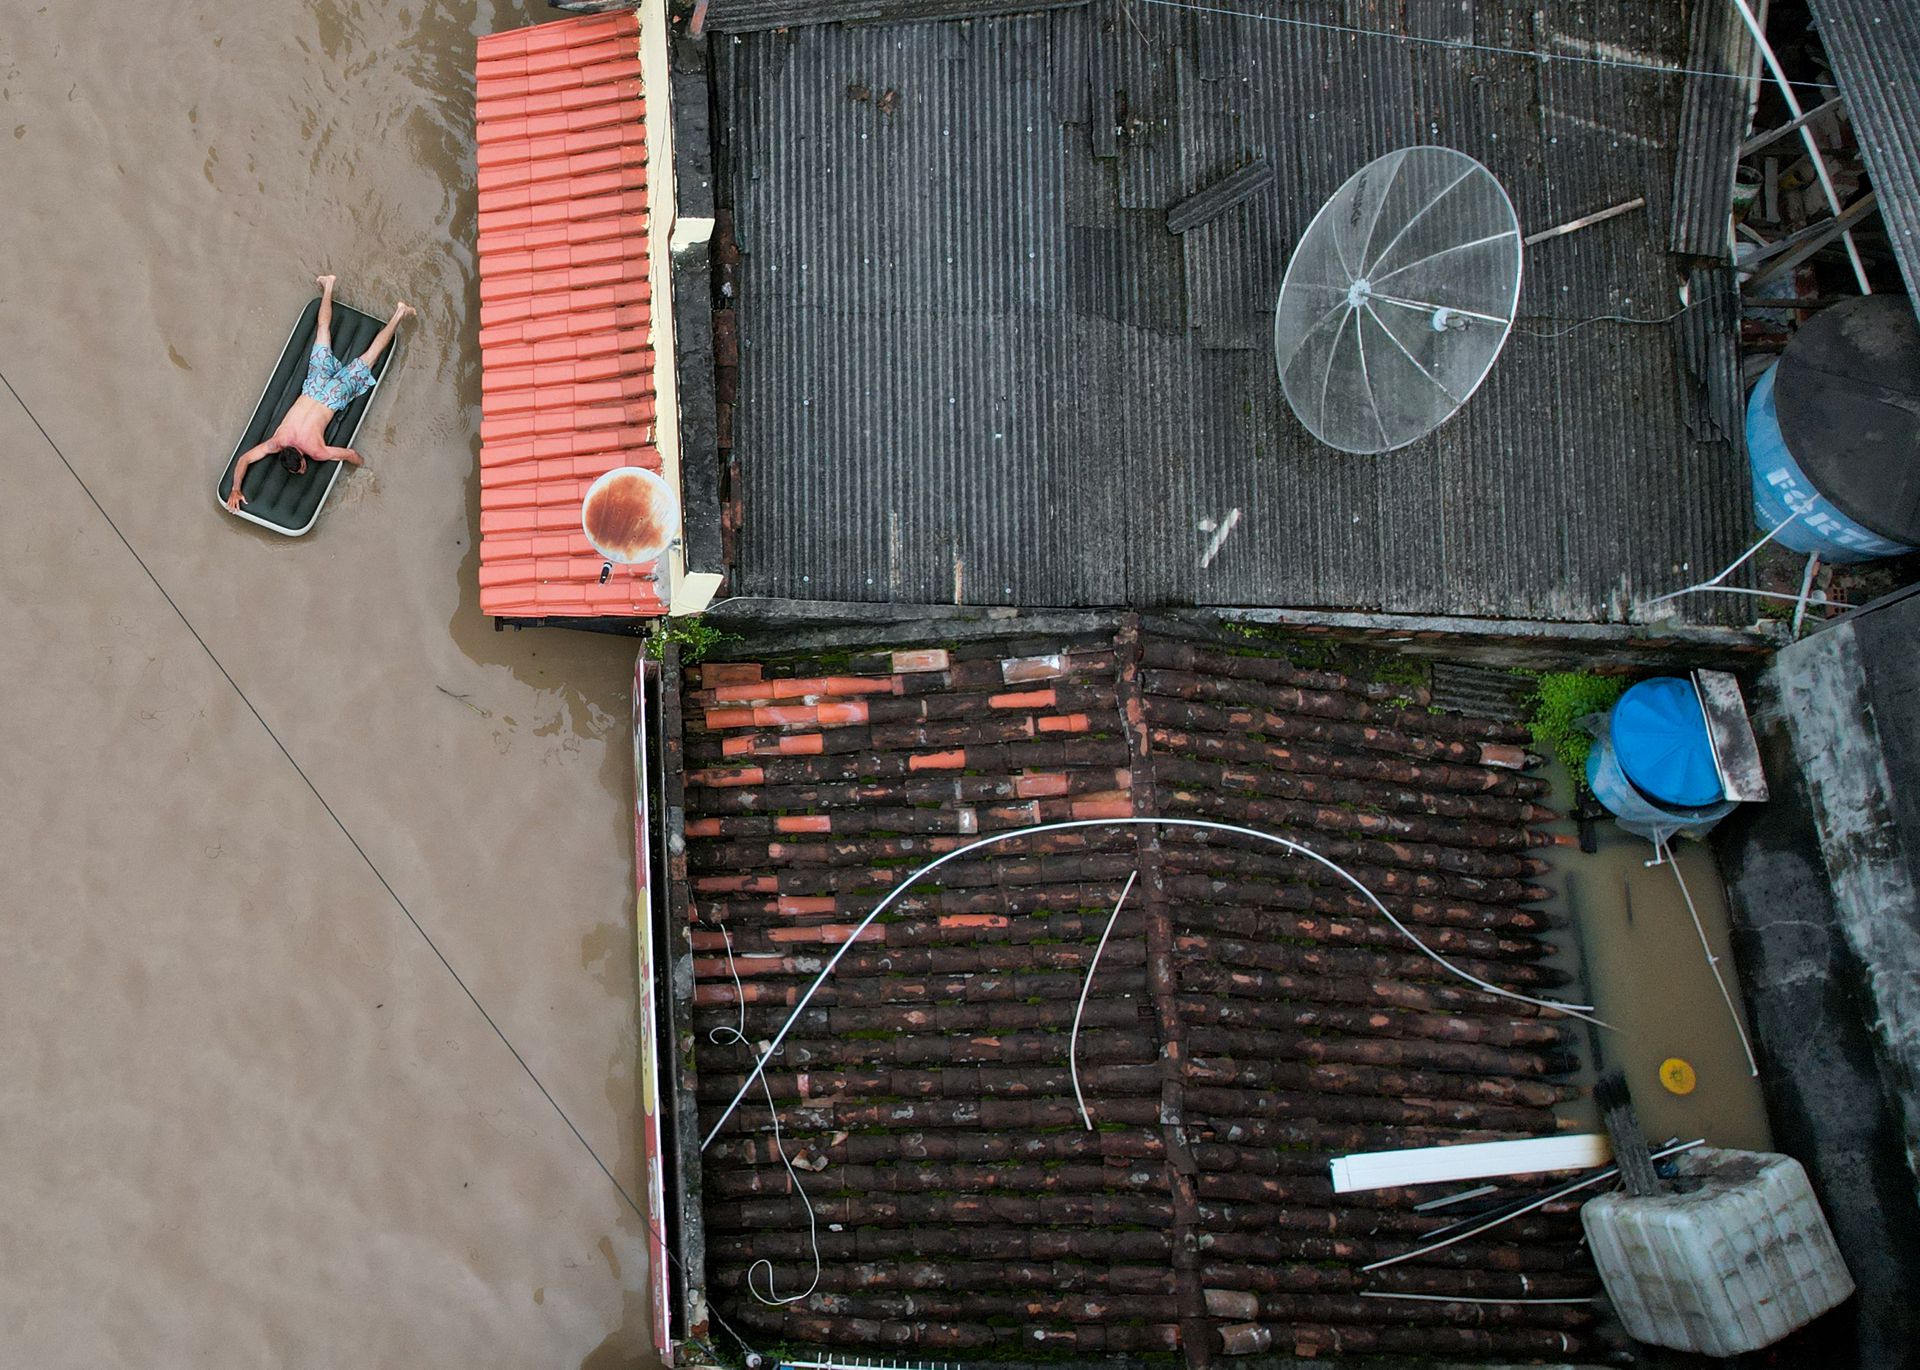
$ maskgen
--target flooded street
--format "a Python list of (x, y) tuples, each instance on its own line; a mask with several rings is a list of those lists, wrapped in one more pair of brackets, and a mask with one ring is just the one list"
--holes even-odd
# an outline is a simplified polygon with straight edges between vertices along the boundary
[[(7, 798), (1, 833), (0, 1132), (11, 1174), (0, 1196), (0, 1365), (625, 1365), (646, 1345), (644, 1228), (475, 1005), (476, 998), (620, 1182), (636, 1195), (628, 642), (555, 631), (495, 634), (476, 606), (478, 376), (470, 87), (475, 35), (550, 17), (545, 4), (297, 3), (127, 7), (0, 2), (0, 785)], [(345, 475), (311, 536), (288, 541), (216, 511), (211, 488), (319, 271), (339, 273), (341, 300), (384, 316), (398, 298), (419, 308), (357, 440), (368, 467)]]

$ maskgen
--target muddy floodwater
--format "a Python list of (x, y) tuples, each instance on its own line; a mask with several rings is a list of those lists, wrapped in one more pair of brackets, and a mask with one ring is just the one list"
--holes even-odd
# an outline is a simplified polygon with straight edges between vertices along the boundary
[[(646, 1331), (644, 1228), (402, 910), (403, 903), (614, 1174), (635, 1193), (629, 642), (558, 632), (495, 634), (476, 606), (478, 376), (470, 90), (475, 35), (550, 17), (544, 4), (218, 0), (143, 5), (0, 0), (0, 668), (0, 1357), (4, 1366), (603, 1366), (641, 1363)], [(290, 541), (217, 512), (211, 488), (319, 271), (338, 273), (342, 300), (383, 316), (402, 297), (419, 308), (357, 441), (368, 467), (346, 474), (312, 535)]]
[[(1740, 1000), (1725, 891), (1711, 856), (1702, 843), (1676, 838), (1671, 861), (1650, 865), (1652, 844), (1603, 819), (1596, 826), (1596, 852), (1561, 846), (1548, 849), (1556, 909), (1568, 922), (1554, 934), (1604, 1027), (1589, 1030), (1578, 1084), (1588, 1085), (1603, 1071), (1619, 1070), (1628, 1084), (1642, 1129), (1652, 1141), (1699, 1139), (1715, 1147), (1767, 1150), (1772, 1148), (1762, 1095), (1741, 1038), (1748, 1028), (1743, 1010), (1737, 1020), (1721, 992), (1708, 950), (1736, 1003)], [(1548, 773), (1556, 788), (1548, 803), (1564, 814), (1573, 807), (1572, 785), (1565, 769), (1555, 763)], [(1598, 1113), (1587, 1095), (1565, 1111), (1586, 1127), (1600, 1130)], [(1688, 1067), (1670, 1089), (1661, 1082), (1661, 1067), (1672, 1060)], [(1565, 819), (1551, 829), (1571, 837), (1578, 829)], [(1685, 900), (1690, 895), (1701, 923), (1697, 929)]]

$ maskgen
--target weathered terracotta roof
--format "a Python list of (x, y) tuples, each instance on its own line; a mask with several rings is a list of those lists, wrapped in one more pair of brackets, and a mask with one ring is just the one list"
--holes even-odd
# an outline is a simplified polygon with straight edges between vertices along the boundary
[(651, 616), (665, 612), (657, 587), (631, 567), (616, 566), (607, 584), (598, 584), (602, 561), (581, 532), (581, 499), (595, 477), (625, 464), (661, 470), (656, 424), (646, 126), (636, 16), (622, 12), (566, 20), (479, 38), (476, 71), (482, 367), (480, 597), (484, 613), (504, 617)]
[[(1363, 1299), (1366, 1290), (1491, 1299), (1589, 1296), (1598, 1289), (1570, 1208), (1526, 1218), (1422, 1260), (1367, 1275), (1361, 1265), (1403, 1251), (1457, 1215), (1415, 1213), (1408, 1190), (1333, 1196), (1326, 1163), (1335, 1153), (1553, 1133), (1580, 1038), (1567, 1020), (1471, 989), (1426, 960), (1352, 888), (1300, 857), (1220, 832), (1120, 826), (1027, 836), (949, 863), (868, 928), (797, 1022), (768, 1075), (785, 1146), (818, 1214), (823, 1270), (813, 1295), (773, 1308), (745, 1290), (751, 1264), (769, 1260), (779, 1296), (805, 1291), (814, 1273), (807, 1225), (756, 1085), (703, 1157), (708, 1294), (730, 1322), (771, 1339), (921, 1355), (1025, 1349), (1127, 1357), (1181, 1351), (1194, 1366), (1229, 1353), (1413, 1352), (1555, 1357), (1598, 1349), (1588, 1307)], [(1054, 820), (1143, 816), (1218, 819), (1294, 838), (1343, 864), (1439, 952), (1486, 979), (1538, 996), (1566, 978), (1546, 963), (1544, 783), (1511, 724), (1430, 710), (1424, 693), (1122, 627), (1113, 633), (826, 658), (774, 657), (693, 667), (681, 700), (701, 1132), (713, 1126), (754, 1058), (724, 1027), (764, 1044), (865, 913), (923, 862), (984, 836)], [(1078, 1042), (1079, 1073), (1096, 1130), (1084, 1130), (1067, 1074), (1069, 1029), (1098, 939), (1131, 872), (1139, 878), (1104, 950)]]

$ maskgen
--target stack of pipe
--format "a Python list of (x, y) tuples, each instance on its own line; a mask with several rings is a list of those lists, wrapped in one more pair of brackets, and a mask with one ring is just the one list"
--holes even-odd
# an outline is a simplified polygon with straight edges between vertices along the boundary
[[(1578, 1041), (1565, 1018), (1477, 990), (1436, 965), (1337, 876), (1275, 847), (1215, 832), (1122, 826), (1032, 835), (957, 859), (908, 889), (860, 938), (798, 1018), (766, 1074), (781, 1132), (756, 1082), (704, 1155), (711, 1294), (729, 1321), (774, 1339), (903, 1353), (1061, 1350), (1104, 1357), (1178, 1351), (1194, 1366), (1250, 1352), (1571, 1356), (1596, 1346), (1587, 1305), (1452, 1301), (1589, 1297), (1598, 1290), (1570, 1210), (1551, 1208), (1417, 1260), (1365, 1273), (1453, 1220), (1396, 1190), (1334, 1196), (1326, 1162), (1344, 1152), (1554, 1133)], [(1542, 861), (1545, 785), (1511, 725), (1431, 710), (1424, 693), (1122, 626), (1082, 638), (696, 665), (686, 678), (686, 807), (703, 1134), (836, 948), (923, 863), (984, 836), (1052, 821), (1145, 815), (1220, 820), (1291, 837), (1346, 867), (1429, 946), (1476, 976), (1538, 998), (1559, 987)], [(1093, 1130), (1084, 1128), (1068, 1067), (1070, 1029), (1099, 938), (1130, 875), (1138, 880), (1100, 958), (1074, 1053)], [(771, 1305), (749, 1293), (748, 1270), (758, 1261), (782, 1299)], [(794, 1174), (817, 1215), (818, 1280)]]

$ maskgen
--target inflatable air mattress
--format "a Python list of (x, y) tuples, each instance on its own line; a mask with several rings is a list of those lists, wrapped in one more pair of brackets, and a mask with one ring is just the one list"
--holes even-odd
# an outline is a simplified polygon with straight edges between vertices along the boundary
[[(236, 511), (237, 516), (287, 536), (301, 536), (311, 529), (346, 463), (308, 461), (303, 475), (290, 474), (275, 455), (253, 462), (242, 485), (247, 502)], [(308, 370), (308, 355), (315, 336), (319, 302), (317, 297), (306, 305), (248, 423), (216, 483), (215, 497), (224, 512), (235, 462), (241, 453), (269, 437), (299, 395)], [(333, 308), (332, 337), (334, 355), (346, 360), (363, 353), (384, 322), (343, 304), (336, 297)], [(326, 434), (328, 444), (349, 446), (396, 350), (397, 340), (373, 363), (374, 387), (336, 415)]]

